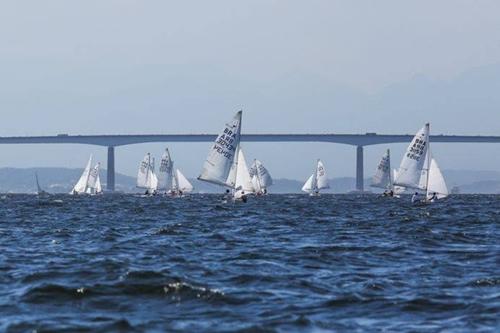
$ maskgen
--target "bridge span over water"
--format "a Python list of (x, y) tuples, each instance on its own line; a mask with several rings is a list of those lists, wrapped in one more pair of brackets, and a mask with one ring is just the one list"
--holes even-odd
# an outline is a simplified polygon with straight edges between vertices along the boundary
[[(213, 134), (177, 134), (155, 135), (71, 135), (61, 134), (56, 136), (0, 137), (0, 144), (83, 144), (107, 147), (108, 154), (107, 165), (107, 190), (114, 191), (115, 187), (115, 147), (144, 143), (175, 142), (213, 142), (217, 136)], [(390, 135), (371, 133), (364, 134), (242, 134), (241, 142), (312, 142), (335, 143), (351, 145), (356, 147), (356, 189), (360, 191), (364, 190), (363, 147), (372, 145), (410, 142), (414, 135), (409, 134), (399, 135)], [(500, 143), (500, 136), (433, 135), (430, 139), (431, 142), (450, 143)]]

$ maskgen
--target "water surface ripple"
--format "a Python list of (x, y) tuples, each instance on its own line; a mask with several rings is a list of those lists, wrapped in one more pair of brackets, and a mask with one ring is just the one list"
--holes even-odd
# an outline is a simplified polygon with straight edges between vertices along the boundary
[(97, 198), (61, 196), (42, 199), (26, 195), (7, 195), (0, 200), (0, 330), (10, 332), (165, 331), (177, 332), (220, 331), (308, 332), (327, 331), (352, 332), (376, 331), (393, 332), (498, 332), (500, 325), (500, 196), (454, 196), (443, 202), (425, 207), (414, 207), (408, 204), (409, 198), (389, 200), (375, 196), (331, 195), (313, 198), (303, 195), (274, 195), (250, 200), (248, 204), (222, 204), (218, 195), (194, 195), (186, 199), (146, 198), (129, 195), (110, 195)]

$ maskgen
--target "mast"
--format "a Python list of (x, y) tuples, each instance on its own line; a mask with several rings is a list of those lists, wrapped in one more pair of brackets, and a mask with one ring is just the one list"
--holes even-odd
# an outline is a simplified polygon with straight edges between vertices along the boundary
[(429, 185), (430, 167), (431, 162), (430, 143), (430, 125), (428, 122), (426, 125), (428, 128), (429, 138), (428, 138), (427, 157), (426, 155), (427, 161), (427, 165), (426, 184), (426, 198), (427, 200)]
[(390, 153), (390, 149), (387, 149), (388, 163), (389, 181), (389, 188), (392, 192), (393, 190), (393, 182), (392, 173), (391, 164)]

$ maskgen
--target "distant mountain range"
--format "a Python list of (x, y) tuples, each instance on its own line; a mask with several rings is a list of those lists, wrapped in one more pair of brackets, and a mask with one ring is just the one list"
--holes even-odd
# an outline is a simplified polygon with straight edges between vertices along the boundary
[[(0, 193), (35, 193), (35, 186), (34, 173), (38, 173), (41, 185), (46, 191), (54, 193), (68, 193), (81, 174), (82, 169), (50, 168), (32, 168), (28, 169), (12, 168), (0, 168)], [(477, 193), (500, 194), (500, 172), (492, 171), (450, 170), (443, 170), (444, 175), (449, 188), (456, 186), (460, 189), (460, 193)], [(299, 193), (304, 181), (286, 179), (275, 179), (274, 184), (269, 191), (273, 193)], [(329, 193), (346, 193), (355, 189), (355, 178), (351, 177), (330, 179), (331, 189), (324, 192)], [(116, 190), (129, 193), (141, 192), (135, 186), (135, 178), (117, 173), (116, 178)], [(194, 179), (190, 179), (194, 186), (196, 192), (205, 193), (219, 193), (223, 190), (220, 187), (205, 183)], [(369, 187), (370, 179), (365, 179), (365, 190), (379, 191)], [(105, 184), (106, 178), (106, 170), (101, 170), (101, 179)]]

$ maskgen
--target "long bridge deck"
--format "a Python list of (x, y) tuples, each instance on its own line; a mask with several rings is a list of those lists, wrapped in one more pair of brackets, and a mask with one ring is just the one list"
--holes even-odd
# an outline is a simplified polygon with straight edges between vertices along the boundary
[[(115, 147), (137, 144), (159, 142), (212, 142), (216, 139), (216, 134), (160, 134), (152, 135), (148, 134), (114, 135), (74, 135), (60, 134), (55, 136), (33, 136), (11, 137), (0, 137), (0, 144), (82, 144), (103, 146), (108, 148), (107, 175), (107, 190), (114, 191), (115, 187)], [(364, 188), (363, 179), (364, 175), (363, 164), (363, 147), (372, 145), (410, 142), (414, 135), (412, 134), (392, 135), (372, 133), (364, 134), (242, 134), (242, 141), (247, 142), (319, 142), (344, 144), (356, 146), (356, 189), (361, 192)], [(431, 135), (430, 142), (453, 143), (500, 143), (500, 136), (492, 136), (444, 135)]]

